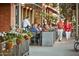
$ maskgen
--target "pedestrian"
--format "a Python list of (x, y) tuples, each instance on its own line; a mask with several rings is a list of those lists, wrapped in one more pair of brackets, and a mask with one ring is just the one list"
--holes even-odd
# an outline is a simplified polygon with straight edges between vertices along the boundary
[(58, 19), (60, 20), (57, 22), (57, 28), (59, 41), (61, 41), (63, 36), (63, 34), (64, 22), (62, 19)]
[(66, 34), (66, 38), (67, 40), (70, 39), (71, 33), (73, 26), (72, 27), (72, 22), (69, 22), (71, 21), (67, 19), (65, 23), (64, 24), (64, 29)]
[(22, 23), (23, 29), (27, 31), (28, 28), (31, 27), (30, 21), (29, 20), (27, 16), (23, 21)]

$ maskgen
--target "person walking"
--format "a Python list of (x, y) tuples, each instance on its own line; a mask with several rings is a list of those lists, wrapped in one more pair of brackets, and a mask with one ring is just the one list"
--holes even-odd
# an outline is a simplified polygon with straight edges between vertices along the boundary
[(73, 26), (72, 27), (72, 22), (69, 21), (71, 20), (66, 20), (66, 22), (64, 24), (64, 29), (66, 34), (66, 38), (67, 40), (70, 39), (71, 33)]
[(62, 19), (58, 19), (60, 20), (57, 22), (57, 28), (59, 41), (61, 41), (63, 36), (63, 34), (64, 22)]

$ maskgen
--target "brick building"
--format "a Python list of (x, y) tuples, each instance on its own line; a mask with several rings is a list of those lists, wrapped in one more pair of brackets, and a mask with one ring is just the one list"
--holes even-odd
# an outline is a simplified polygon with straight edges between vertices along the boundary
[[(22, 4), (15, 4), (15, 3), (0, 3), (0, 32), (7, 32), (11, 30), (11, 28), (15, 28), (16, 25), (18, 25), (20, 29), (22, 26), (21, 24), (22, 24), (22, 21), (25, 17), (28, 16), (30, 20), (29, 20), (31, 23), (39, 22), (39, 20), (42, 21), (40, 20), (41, 18), (38, 18), (38, 15), (40, 17), (39, 15), (41, 14), (38, 13), (40, 11), (39, 9), (37, 10), (36, 7), (35, 8), (31, 4), (25, 4), (25, 6), (22, 5)], [(34, 16), (35, 14), (36, 16)], [(35, 12), (37, 12), (35, 13)], [(30, 5), (30, 6), (29, 5)], [(28, 8), (29, 7), (29, 8)]]
[[(18, 4), (18, 5), (13, 3), (0, 3), (0, 32), (7, 32), (11, 30), (11, 28), (15, 28), (16, 24), (18, 24), (20, 28), (21, 27), (21, 21), (20, 20), (21, 20), (21, 5)], [(17, 9), (17, 6), (18, 6), (18, 9)], [(16, 10), (18, 10), (18, 12)], [(18, 14), (16, 15), (16, 14)], [(19, 15), (17, 16), (17, 15)], [(17, 22), (19, 22), (17, 23)]]
[(11, 19), (10, 15), (11, 17), (11, 5), (9, 4), (0, 4), (0, 29), (1, 33), (3, 31), (9, 31), (10, 29)]
[(39, 23), (37, 24), (42, 23), (42, 16), (41, 18), (40, 14), (42, 10), (41, 6), (42, 8), (42, 4), (20, 4), (16, 3), (18, 4), (14, 3), (0, 3), (0, 32), (7, 32), (14, 28), (15, 28), (16, 25), (19, 26), (20, 29), (22, 26), (22, 21), (27, 15), (29, 18), (29, 20), (31, 24), (37, 23)]

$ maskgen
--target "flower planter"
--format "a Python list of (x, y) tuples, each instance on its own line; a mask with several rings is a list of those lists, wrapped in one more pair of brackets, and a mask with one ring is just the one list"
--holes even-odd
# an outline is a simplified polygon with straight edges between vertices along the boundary
[(53, 32), (42, 32), (42, 46), (53, 46), (55, 41), (56, 41), (56, 31), (51, 31)]
[(10, 49), (13, 48), (13, 43), (14, 42), (10, 41), (6, 43), (6, 49)]
[(24, 35), (24, 39), (26, 40), (30, 39), (30, 36), (26, 35)]
[(16, 39), (16, 44), (18, 45), (22, 44), (23, 41), (20, 39)]

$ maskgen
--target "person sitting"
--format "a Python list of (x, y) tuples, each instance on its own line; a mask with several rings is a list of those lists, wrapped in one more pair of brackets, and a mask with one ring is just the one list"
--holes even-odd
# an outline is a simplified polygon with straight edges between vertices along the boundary
[(34, 24), (31, 29), (32, 32), (37, 32), (38, 31), (37, 24)]
[(48, 32), (49, 30), (50, 29), (48, 24), (44, 24), (43, 29), (44, 32)]

